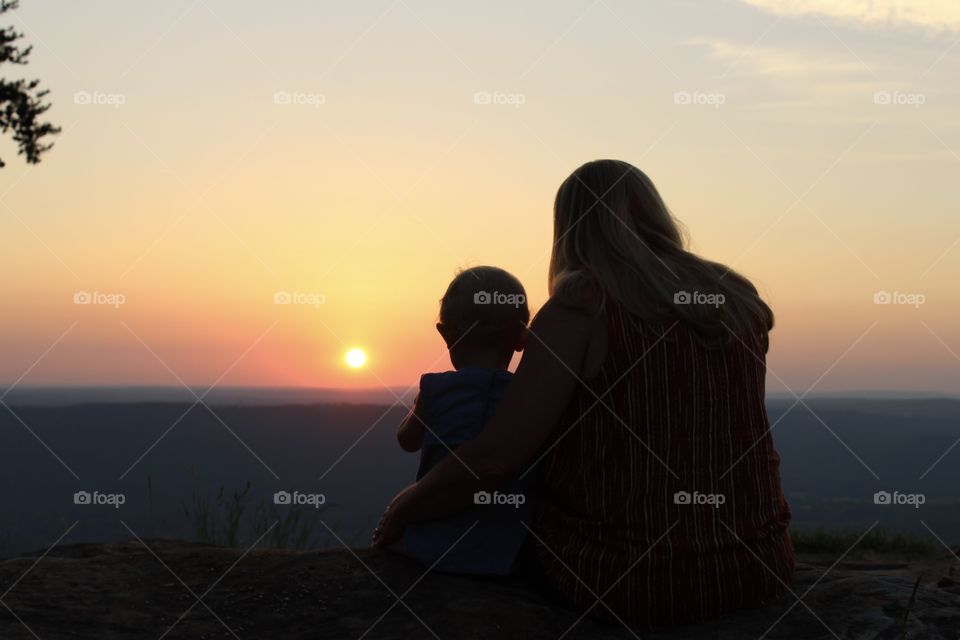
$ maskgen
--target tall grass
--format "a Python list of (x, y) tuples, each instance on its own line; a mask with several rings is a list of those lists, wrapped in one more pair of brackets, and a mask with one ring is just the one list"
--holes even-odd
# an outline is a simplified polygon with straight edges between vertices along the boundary
[[(299, 550), (330, 546), (337, 542), (323, 523), (322, 518), (327, 509), (325, 504), (317, 508), (285, 505), (281, 508), (263, 498), (254, 503), (251, 496), (251, 484), (249, 480), (242, 489), (229, 491), (222, 485), (216, 493), (212, 491), (200, 495), (194, 488), (190, 502), (183, 504), (183, 510), (199, 542), (226, 547), (245, 548), (262, 538), (259, 546)], [(336, 530), (336, 524), (330, 528)]]

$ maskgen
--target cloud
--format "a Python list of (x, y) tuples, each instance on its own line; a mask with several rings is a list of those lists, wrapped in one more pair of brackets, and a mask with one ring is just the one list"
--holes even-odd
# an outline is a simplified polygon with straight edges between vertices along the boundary
[(729, 40), (710, 38), (698, 38), (684, 42), (688, 45), (707, 47), (707, 58), (719, 63), (727, 70), (723, 75), (743, 73), (787, 79), (801, 79), (805, 78), (827, 80), (842, 78), (850, 79), (867, 74), (868, 70), (858, 61), (848, 56), (819, 54), (813, 56), (809, 53), (765, 46), (749, 46)]
[(954, 0), (739, 0), (745, 3), (774, 13), (792, 16), (816, 14), (838, 19), (874, 26), (916, 26), (935, 31), (960, 31), (960, 1)]
[(865, 112), (870, 112), (869, 121), (874, 121), (882, 114), (901, 114), (902, 110), (877, 111), (873, 99), (876, 91), (900, 89), (910, 91), (910, 87), (878, 80), (862, 62), (845, 52), (809, 51), (759, 44), (747, 44), (718, 38), (698, 38), (685, 41), (686, 45), (705, 49), (705, 58), (712, 63), (731, 95), (731, 103), (739, 103), (744, 109), (772, 112), (782, 115), (789, 113), (798, 114), (802, 122), (809, 122), (812, 110), (821, 110), (818, 122), (863, 122)]

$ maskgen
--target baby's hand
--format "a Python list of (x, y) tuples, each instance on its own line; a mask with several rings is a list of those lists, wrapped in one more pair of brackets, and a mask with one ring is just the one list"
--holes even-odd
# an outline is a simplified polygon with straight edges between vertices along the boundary
[(422, 419), (422, 409), (419, 395), (418, 395), (412, 408), (403, 421), (400, 426), (397, 435), (398, 442), (401, 448), (409, 452), (415, 452), (420, 450), (422, 446), (425, 429), (425, 424)]

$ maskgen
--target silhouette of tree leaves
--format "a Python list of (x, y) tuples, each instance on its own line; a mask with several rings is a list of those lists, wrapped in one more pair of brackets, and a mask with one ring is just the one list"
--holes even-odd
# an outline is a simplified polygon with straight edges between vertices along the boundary
[[(49, 91), (39, 88), (40, 80), (10, 80), (0, 77), (0, 131), (4, 134), (12, 133), (12, 137), (18, 146), (18, 154), (25, 156), (27, 163), (37, 164), (44, 153), (52, 147), (54, 143), (44, 141), (50, 136), (58, 134), (62, 129), (48, 122), (41, 121), (41, 116), (52, 106), (43, 100)], [(16, 31), (13, 26), (0, 29), (0, 66), (7, 64), (18, 65), (26, 65), (33, 46), (20, 47), (16, 42), (24, 35)], [(0, 0), (0, 15), (18, 7), (18, 0)], [(0, 168), (6, 164), (0, 158)]]

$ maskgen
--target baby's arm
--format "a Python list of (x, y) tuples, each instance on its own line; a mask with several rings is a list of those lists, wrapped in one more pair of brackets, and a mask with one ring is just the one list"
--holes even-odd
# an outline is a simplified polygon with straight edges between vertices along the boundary
[(419, 394), (415, 400), (414, 405), (401, 424), (397, 434), (397, 439), (401, 448), (409, 452), (417, 452), (422, 446), (425, 429), (424, 423), (422, 419), (422, 408)]

